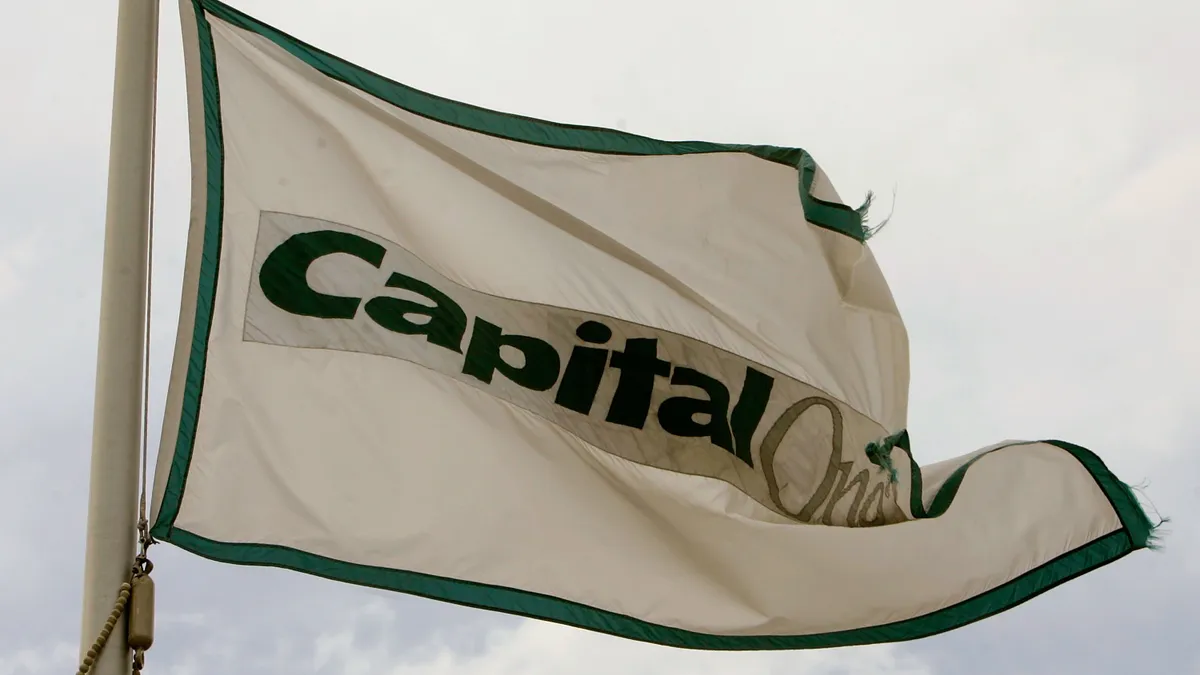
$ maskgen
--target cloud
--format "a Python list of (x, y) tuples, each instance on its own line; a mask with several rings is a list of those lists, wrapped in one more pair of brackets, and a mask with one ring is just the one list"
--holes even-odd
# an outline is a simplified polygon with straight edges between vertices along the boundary
[(381, 603), (364, 607), (353, 627), (321, 634), (316, 641), (314, 664), (317, 672), (346, 675), (556, 675), (567, 672), (580, 675), (606, 675), (617, 672), (627, 675), (715, 675), (734, 672), (747, 675), (839, 675), (930, 675), (933, 671), (914, 657), (906, 656), (892, 646), (878, 646), (853, 650), (832, 650), (791, 653), (768, 652), (720, 653), (679, 650), (634, 642), (529, 619), (514, 626), (491, 630), (481, 637), (482, 644), (472, 653), (436, 640), (418, 649), (405, 652), (393, 649), (387, 639), (361, 640), (365, 629), (384, 636), (393, 634), (394, 613)]
[(77, 647), (64, 642), (58, 642), (23, 648), (8, 655), (0, 655), (0, 675), (38, 675), (72, 671), (79, 665), (76, 661)]
[(0, 303), (22, 291), (26, 284), (27, 269), (35, 256), (35, 236), (31, 233), (27, 233), (16, 241), (6, 246), (0, 247)]

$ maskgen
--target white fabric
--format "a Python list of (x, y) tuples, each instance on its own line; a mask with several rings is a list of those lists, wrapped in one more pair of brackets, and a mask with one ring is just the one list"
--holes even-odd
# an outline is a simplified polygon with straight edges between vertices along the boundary
[[(1055, 446), (1034, 444), (992, 453), (972, 465), (951, 508), (939, 518), (916, 520), (909, 505), (911, 464), (901, 451), (892, 451), (898, 482), (868, 460), (863, 447), (905, 427), (908, 373), (906, 333), (881, 273), (865, 244), (805, 222), (795, 169), (739, 153), (635, 157), (550, 149), (469, 131), (412, 114), (329, 78), (264, 38), (210, 16), (218, 68), (225, 163), (220, 266), (196, 440), (175, 527), (215, 541), (283, 546), (357, 564), (418, 572), (546, 594), (670, 627), (723, 635), (801, 635), (873, 626), (927, 614), (986, 591), (1122, 525), (1107, 498), (1075, 458)], [(613, 330), (603, 349), (619, 351), (628, 339), (656, 338), (659, 358), (719, 379), (736, 405), (748, 366), (773, 379), (769, 401), (752, 437), (750, 464), (708, 438), (687, 438), (665, 431), (656, 412), (669, 396), (703, 397), (699, 390), (656, 376), (649, 416), (642, 430), (604, 421), (623, 371), (608, 364), (589, 416), (556, 405), (556, 390), (534, 391), (495, 374), (490, 384), (463, 372), (465, 355), (383, 327), (365, 309), (378, 296), (430, 301), (383, 285), (394, 272), (427, 283), (454, 300), (468, 319), (460, 347), (467, 352), (479, 319), (553, 346), (566, 369), (580, 323), (592, 318)], [(316, 261), (303, 279), (316, 292), (363, 299), (351, 320), (299, 316), (274, 305), (262, 289), (263, 261), (293, 235), (316, 231), (345, 232), (386, 250), (379, 267), (342, 252)], [(861, 505), (852, 489), (826, 512), (822, 501), (807, 519), (797, 517), (826, 479), (835, 436), (834, 412), (814, 405), (786, 432), (771, 464), (779, 499), (772, 497), (760, 450), (773, 424), (790, 405), (813, 395), (829, 400), (842, 422), (840, 480), (866, 475)], [(154, 502), (160, 508), (176, 442), (191, 331), (183, 321)], [(194, 39), (188, 42), (196, 171), (202, 183), (206, 164)], [(195, 306), (199, 241), (205, 224), (205, 188), (198, 184), (184, 311)], [(970, 455), (926, 474), (926, 504), (940, 483)], [(817, 196), (837, 200), (822, 174)], [(514, 365), (522, 360), (506, 347), (500, 354)], [(848, 528), (877, 517), (886, 525)]]

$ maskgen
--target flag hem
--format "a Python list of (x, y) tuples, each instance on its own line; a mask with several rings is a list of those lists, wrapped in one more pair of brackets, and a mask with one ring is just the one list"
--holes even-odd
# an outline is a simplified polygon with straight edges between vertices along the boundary
[(864, 223), (865, 205), (857, 208), (816, 198), (811, 192), (818, 166), (812, 156), (801, 148), (765, 145), (731, 144), (700, 141), (666, 141), (606, 128), (560, 123), (492, 110), (427, 93), (387, 78), (333, 55), (243, 13), (217, 0), (194, 0), (199, 7), (222, 20), (263, 37), (325, 75), (411, 113), (448, 125), (513, 141), (546, 147), (603, 154), (644, 156), (722, 153), (742, 153), (796, 169), (799, 175), (799, 197), (807, 222), (864, 242), (873, 231)]
[[(1016, 606), (1067, 581), (1147, 546), (1153, 527), (1128, 486), (1117, 479), (1096, 455), (1081, 447), (1059, 441), (1044, 441), (1074, 456), (1106, 495), (1122, 526), (996, 587), (932, 613), (889, 624), (811, 635), (713, 635), (660, 625), (571, 601), (529, 591), (341, 561), (277, 545), (214, 541), (175, 526), (187, 478), (198, 420), (221, 249), (223, 209), (224, 148), (220, 117), (220, 98), (212, 37), (205, 10), (218, 6), (225, 15), (235, 12), (214, 0), (192, 0), (199, 53), (186, 56), (199, 59), (203, 93), (203, 121), (207, 191), (202, 209), (201, 257), (199, 276), (193, 289), (196, 299), (191, 345), (186, 362), (175, 366), (186, 369), (178, 429), (160, 507), (152, 532), (156, 538), (210, 559), (233, 564), (273, 566), (349, 583), (380, 588), (569, 625), (642, 641), (684, 648), (719, 650), (804, 649), (911, 640), (954, 629)], [(978, 457), (960, 467), (937, 491), (927, 512), (921, 500), (919, 466), (912, 462), (914, 516), (935, 517), (948, 509), (966, 472)], [(912, 457), (906, 432), (896, 445)]]
[(196, 555), (227, 564), (275, 567), (338, 581), (571, 626), (638, 641), (679, 648), (718, 651), (785, 650), (816, 649), (907, 641), (932, 636), (968, 625), (1014, 607), (1075, 578), (1124, 557), (1136, 549), (1127, 529), (1115, 530), (1031, 570), (1005, 584), (935, 612), (888, 624), (811, 635), (716, 635), (661, 625), (545, 594), (415, 572), (350, 563), (283, 546), (215, 541), (176, 527), (164, 539)]
[[(191, 343), (186, 362), (174, 362), (171, 387), (182, 386), (181, 402), (178, 409), (178, 426), (174, 434), (174, 450), (161, 499), (154, 500), (158, 506), (152, 529), (153, 537), (165, 539), (154, 533), (170, 531), (180, 508), (197, 427), (207, 362), (208, 344), (213, 318), (223, 227), (224, 197), (224, 154), (223, 133), (220, 117), (220, 95), (210, 26), (198, 2), (192, 0), (194, 18), (189, 18), (181, 11), (181, 22), (185, 27), (185, 60), (198, 59), (202, 94), (202, 125), (191, 124), (193, 134), (200, 127), (204, 133), (206, 194), (202, 205), (194, 205), (193, 221), (199, 219), (203, 224), (199, 247), (199, 271), (193, 288), (184, 287), (183, 293), (195, 296)], [(187, 46), (197, 46), (197, 53), (188, 53)], [(170, 429), (164, 429), (163, 440), (169, 440)], [(182, 382), (176, 381), (180, 370), (185, 372)], [(196, 40), (196, 45), (190, 45), (189, 34)], [(189, 105), (189, 117), (196, 112)], [(195, 232), (190, 232), (189, 247)], [(181, 0), (181, 10), (188, 1)]]

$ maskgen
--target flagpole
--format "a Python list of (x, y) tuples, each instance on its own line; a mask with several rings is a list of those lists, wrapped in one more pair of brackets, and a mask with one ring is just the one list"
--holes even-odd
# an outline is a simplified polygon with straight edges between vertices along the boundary
[[(99, 635), (117, 600), (121, 584), (129, 580), (135, 556), (144, 346), (147, 338), (144, 328), (147, 288), (147, 248), (150, 205), (152, 130), (158, 39), (159, 0), (119, 0), (105, 231), (85, 562), (81, 659)], [(131, 666), (124, 616), (117, 623), (91, 672), (96, 675), (127, 675)]]

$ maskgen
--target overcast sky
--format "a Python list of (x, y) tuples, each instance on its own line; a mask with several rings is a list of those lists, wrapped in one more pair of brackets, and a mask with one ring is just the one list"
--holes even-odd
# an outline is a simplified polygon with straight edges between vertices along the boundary
[[(163, 545), (153, 549), (159, 601), (156, 645), (148, 656), (148, 673), (509, 675), (742, 673), (927, 675), (971, 672), (992, 675), (1200, 674), (1200, 537), (1197, 457), (1200, 450), (1200, 228), (1194, 221), (1200, 201), (1200, 4), (1188, 1), (1006, 0), (815, 3), (792, 0), (546, 0), (403, 2), (376, 0), (240, 0), (235, 5), (310, 42), (402, 82), (459, 100), (548, 119), (613, 127), (664, 138), (795, 145), (811, 150), (849, 202), (873, 188), (883, 194), (875, 214), (885, 215), (897, 187), (895, 219), (871, 244), (906, 320), (912, 345), (911, 432), (918, 461), (935, 461), (1009, 438), (1061, 438), (1092, 448), (1127, 482), (1143, 484), (1156, 509), (1172, 517), (1163, 552), (1140, 552), (998, 616), (942, 636), (899, 645), (817, 652), (718, 654), (678, 651), (266, 569), (239, 568), (209, 562)], [(0, 40), (0, 514), (0, 675), (74, 672), (78, 637), (116, 2), (7, 2)], [(154, 423), (161, 413), (178, 301), (189, 178), (178, 11), (170, 0), (163, 7), (152, 377)]]

